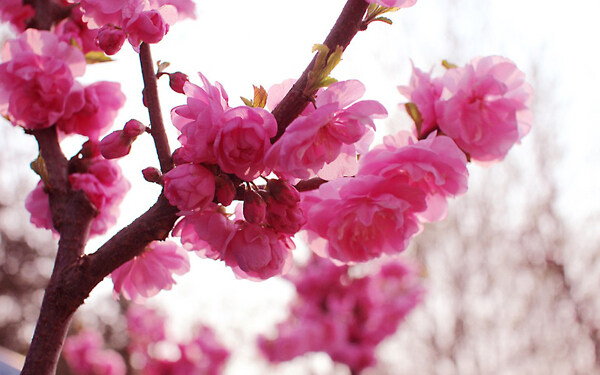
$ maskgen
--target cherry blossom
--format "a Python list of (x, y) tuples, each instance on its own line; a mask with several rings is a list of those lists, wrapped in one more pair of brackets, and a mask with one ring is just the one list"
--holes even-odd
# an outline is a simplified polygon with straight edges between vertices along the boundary
[(168, 199), (170, 203), (184, 211), (194, 210), (202, 208), (212, 201), (215, 193), (215, 181), (214, 176), (211, 171), (199, 164), (183, 164), (177, 166), (163, 176), (165, 190), (165, 195)]
[(107, 349), (103, 349), (103, 340), (99, 333), (92, 331), (84, 331), (74, 336), (67, 337), (63, 350), (63, 355), (67, 363), (73, 372), (82, 375), (126, 375), (126, 366), (124, 361), (120, 354), (113, 350)]
[(173, 274), (181, 275), (187, 273), (190, 268), (189, 260), (187, 254), (183, 249), (173, 242), (162, 242), (154, 241), (147, 246), (143, 253), (122, 265), (110, 274), (114, 284), (114, 295), (117, 299), (120, 293), (127, 299), (136, 300), (152, 297), (162, 290), (170, 290), (172, 285), (176, 283), (173, 278)]

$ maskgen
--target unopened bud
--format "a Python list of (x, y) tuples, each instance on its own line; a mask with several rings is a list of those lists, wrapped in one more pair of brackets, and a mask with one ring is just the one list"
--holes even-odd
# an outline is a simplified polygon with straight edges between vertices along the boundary
[(177, 72), (175, 73), (170, 73), (169, 76), (169, 84), (173, 91), (183, 94), (184, 92), (183, 88), (185, 83), (188, 82), (189, 78), (187, 75), (181, 72)]
[(123, 130), (124, 134), (124, 136), (134, 139), (138, 136), (142, 134), (146, 131), (146, 126), (141, 123), (140, 121), (133, 119), (126, 123)]
[(126, 38), (126, 34), (122, 29), (118, 28), (113, 25), (105, 25), (100, 28), (98, 32), (97, 37), (98, 46), (108, 55), (113, 55), (117, 53), (121, 48)]
[(266, 204), (262, 197), (257, 192), (250, 190), (246, 190), (244, 197), (243, 212), (245, 220), (251, 223), (260, 224), (264, 221), (266, 213)]
[(103, 138), (100, 142), (100, 151), (102, 155), (105, 159), (114, 159), (122, 157), (130, 153), (131, 147), (132, 139), (124, 135), (124, 131), (114, 131)]
[(298, 191), (293, 186), (286, 182), (278, 179), (270, 179), (267, 184), (267, 189), (270, 195), (276, 200), (284, 204), (291, 206), (295, 206), (300, 200), (300, 195)]
[(231, 204), (235, 196), (236, 192), (236, 188), (230, 178), (226, 175), (215, 175), (215, 181), (216, 191), (215, 195), (218, 203), (220, 203), (224, 206), (227, 206)]
[(142, 172), (145, 180), (149, 182), (155, 183), (162, 184), (162, 175), (160, 171), (157, 168), (153, 167), (148, 167), (142, 170)]

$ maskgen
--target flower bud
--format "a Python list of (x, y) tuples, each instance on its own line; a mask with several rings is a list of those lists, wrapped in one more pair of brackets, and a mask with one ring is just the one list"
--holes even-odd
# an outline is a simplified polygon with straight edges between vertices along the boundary
[(244, 217), (247, 221), (251, 223), (260, 224), (264, 221), (266, 213), (266, 204), (260, 195), (256, 192), (251, 190), (246, 190), (244, 197), (244, 202), (243, 209)]
[(300, 199), (299, 193), (293, 186), (286, 182), (278, 179), (270, 179), (267, 184), (267, 188), (269, 195), (282, 204), (290, 206), (296, 206)]
[(133, 140), (138, 136), (142, 134), (146, 131), (146, 126), (141, 123), (140, 121), (133, 119), (126, 123), (123, 130), (124, 134), (123, 135)]
[(231, 204), (235, 196), (236, 192), (236, 188), (230, 178), (226, 175), (219, 175), (215, 177), (216, 193), (215, 192), (217, 202), (223, 204), (221, 205), (227, 206)]
[(100, 142), (100, 151), (102, 155), (105, 159), (114, 159), (122, 157), (126, 155), (130, 152), (133, 139), (125, 136), (123, 131), (114, 131), (103, 138)]
[(125, 40), (126, 36), (125, 32), (121, 29), (116, 27), (113, 25), (104, 25), (99, 30), (97, 36), (97, 42), (99, 47), (108, 55), (113, 55), (117, 53), (121, 48)]
[(157, 168), (153, 167), (148, 167), (144, 169), (143, 168), (142, 173), (143, 175), (145, 180), (149, 182), (161, 184), (162, 182), (162, 175), (160, 171)]
[(183, 88), (185, 83), (188, 82), (189, 79), (187, 75), (181, 72), (177, 72), (175, 73), (170, 73), (169, 76), (169, 84), (172, 90), (178, 93), (184, 94)]

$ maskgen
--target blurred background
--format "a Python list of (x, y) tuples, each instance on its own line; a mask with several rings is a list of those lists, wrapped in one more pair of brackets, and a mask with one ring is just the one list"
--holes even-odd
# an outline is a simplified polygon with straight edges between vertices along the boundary
[[(427, 226), (401, 257), (424, 268), (425, 300), (379, 349), (379, 365), (365, 374), (600, 374), (600, 206), (599, 149), (600, 129), (598, 50), (600, 2), (587, 0), (562, 1), (520, 0), (420, 0), (415, 6), (390, 15), (395, 24), (375, 23), (355, 38), (333, 76), (339, 80), (360, 79), (367, 87), (365, 98), (382, 101), (391, 116), (377, 125), (380, 135), (409, 127), (411, 122), (397, 103), (405, 101), (395, 86), (408, 84), (412, 63), (423, 70), (440, 69), (443, 58), (461, 66), (475, 56), (502, 55), (512, 59), (526, 74), (535, 91), (535, 123), (531, 133), (509, 153), (505, 161), (491, 166), (470, 165), (470, 192), (452, 202), (446, 220)], [(212, 81), (220, 81), (230, 95), (230, 105), (242, 105), (239, 96), (252, 97), (252, 84), (268, 87), (289, 78), (298, 77), (311, 58), (311, 46), (322, 41), (344, 5), (344, 0), (260, 1), (229, 0), (227, 9), (219, 2), (197, 2), (197, 20), (175, 25), (160, 45), (153, 46), (154, 59), (171, 62), (171, 71), (181, 70), (198, 83), (195, 73), (200, 71)], [(325, 354), (314, 353), (274, 367), (261, 358), (254, 345), (257, 334), (274, 332), (275, 324), (286, 317), (288, 305), (295, 293), (292, 285), (280, 279), (257, 283), (237, 279), (221, 263), (192, 257), (192, 272), (178, 279), (178, 285), (146, 302), (169, 313), (169, 330), (183, 339), (197, 321), (214, 327), (219, 339), (233, 351), (225, 374), (347, 374), (346, 366), (333, 364)], [(56, 240), (48, 233), (33, 228), (23, 207), (24, 198), (38, 181), (27, 165), (38, 155), (35, 141), (1, 119), (0, 136), (0, 346), (24, 354), (31, 336), (46, 282), (51, 272)], [(128, 303), (112, 299), (112, 283), (107, 279), (93, 292), (86, 305), (79, 311), (72, 329), (95, 328), (103, 332), (110, 346), (121, 351), (125, 346), (123, 311)], [(114, 125), (116, 130), (132, 117), (148, 122), (141, 100), (142, 81), (136, 54), (127, 46), (116, 57), (117, 62), (88, 67), (85, 81), (119, 80), (129, 100)], [(160, 190), (143, 180), (140, 169), (157, 164), (149, 138), (135, 144), (131, 156), (119, 162), (134, 187), (122, 207), (122, 216), (110, 236), (153, 204)], [(184, 97), (170, 92), (166, 80), (161, 82), (163, 113), (168, 121), (170, 108), (184, 103)], [(74, 139), (64, 145), (67, 152), (76, 153), (83, 139)], [(307, 258), (308, 250), (301, 245), (295, 252), (300, 262)], [(93, 252), (107, 237), (91, 240), (88, 251)], [(7, 28), (2, 28), (1, 39), (11, 36)], [(170, 141), (176, 147), (176, 134), (173, 127)], [(58, 373), (69, 374), (63, 364)]]

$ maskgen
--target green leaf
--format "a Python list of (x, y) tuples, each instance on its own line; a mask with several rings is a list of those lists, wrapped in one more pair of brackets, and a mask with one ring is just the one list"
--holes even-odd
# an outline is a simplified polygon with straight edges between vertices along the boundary
[(392, 25), (392, 20), (386, 17), (379, 17), (373, 20), (374, 21), (378, 21), (383, 22), (387, 24)]
[(329, 86), (332, 82), (333, 83), (338, 81), (329, 76), (333, 69), (338, 65), (341, 60), (344, 50), (342, 46), (337, 46), (334, 51), (330, 53), (330, 49), (324, 45), (318, 44), (313, 47), (313, 51), (318, 51), (313, 69), (309, 72), (307, 85), (304, 91), (305, 95), (312, 96), (320, 88)]
[(416, 104), (412, 102), (408, 102), (410, 103), (405, 103), (405, 108), (408, 114), (413, 120), (415, 124), (417, 131), (417, 135), (420, 139), (421, 134), (423, 119), (421, 114)]
[(113, 60), (103, 52), (99, 51), (92, 51), (85, 54), (85, 59), (87, 64), (91, 64), (108, 62)]
[(158, 60), (157, 63), (158, 70), (157, 71), (158, 74), (161, 73), (167, 69), (170, 65), (170, 63), (165, 61), (165, 62)]

